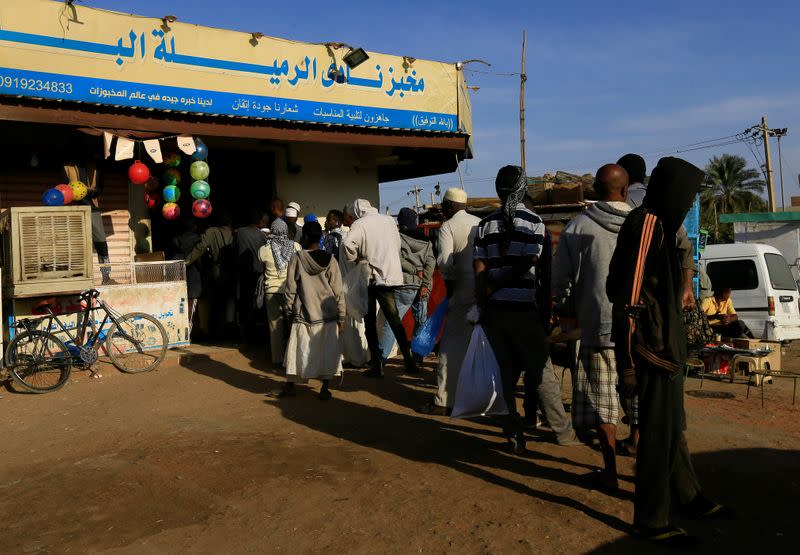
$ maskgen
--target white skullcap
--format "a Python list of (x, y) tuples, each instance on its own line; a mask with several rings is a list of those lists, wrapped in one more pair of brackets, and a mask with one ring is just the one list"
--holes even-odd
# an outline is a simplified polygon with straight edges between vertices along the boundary
[(446, 192), (444, 196), (444, 200), (454, 202), (454, 203), (465, 204), (467, 203), (468, 197), (467, 193), (463, 189), (457, 188), (449, 188)]
[(290, 208), (295, 210), (297, 214), (294, 215), (300, 214), (301, 210), (301, 206), (296, 202), (289, 202), (286, 208)]
[(285, 212), (285, 216), (288, 217), (298, 217), (298, 211), (295, 207), (290, 206), (286, 208)]

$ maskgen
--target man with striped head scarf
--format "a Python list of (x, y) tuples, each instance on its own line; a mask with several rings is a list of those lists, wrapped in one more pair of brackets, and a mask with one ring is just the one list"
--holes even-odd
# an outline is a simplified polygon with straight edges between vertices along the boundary
[(476, 299), (480, 313), (480, 321), (491, 345), (501, 370), (504, 396), (510, 413), (503, 427), (513, 453), (522, 454), (525, 449), (525, 439), (522, 421), (514, 406), (515, 388), (523, 369), (530, 374), (530, 388), (538, 388), (549, 356), (545, 333), (536, 300), (537, 274), (537, 262), (544, 249), (546, 230), (542, 219), (523, 204), (527, 189), (527, 179), (521, 167), (508, 165), (499, 171), (496, 180), (496, 191), (502, 203), (501, 209), (480, 222), (475, 236), (473, 253), (476, 285)]
[(505, 223), (508, 227), (512, 227), (514, 216), (518, 207), (523, 201), (527, 193), (527, 178), (523, 169), (518, 166), (504, 166), (498, 173), (496, 180), (496, 191), (499, 198), (503, 201), (502, 208)]

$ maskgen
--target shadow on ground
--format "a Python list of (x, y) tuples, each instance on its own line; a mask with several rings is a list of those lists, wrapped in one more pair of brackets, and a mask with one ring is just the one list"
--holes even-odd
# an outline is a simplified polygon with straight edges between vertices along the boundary
[[(738, 514), (736, 521), (720, 522), (675, 521), (689, 532), (698, 535), (702, 542), (698, 549), (706, 552), (727, 553), (789, 553), (797, 550), (797, 503), (800, 496), (800, 450), (754, 449), (725, 450), (693, 454), (693, 462), (705, 491), (719, 502), (735, 508)], [(675, 553), (675, 550), (657, 549), (635, 538), (627, 537), (592, 550), (596, 554), (641, 553), (646, 549), (648, 553)]]
[[(417, 389), (423, 379), (389, 374), (385, 380), (371, 380), (349, 371), (343, 382), (334, 383), (334, 400), (327, 402), (324, 416), (320, 412), (320, 403), (309, 388), (300, 386), (297, 398), (264, 401), (279, 406), (285, 418), (310, 429), (360, 445), (393, 454), (414, 462), (438, 464), (511, 491), (578, 511), (616, 530), (630, 532), (629, 523), (566, 495), (537, 489), (502, 474), (525, 476), (581, 488), (587, 486), (586, 475), (595, 466), (533, 450), (526, 458), (506, 454), (501, 437), (492, 429), (474, 427), (445, 419), (403, 413), (357, 403), (337, 397), (337, 392), (362, 390), (402, 407), (413, 408), (428, 399), (430, 394)], [(787, 552), (796, 527), (796, 506), (800, 493), (800, 451), (772, 449), (735, 449), (694, 454), (693, 460), (702, 484), (708, 495), (740, 512), (737, 521), (708, 523), (675, 521), (702, 538), (702, 550), (741, 552)], [(274, 374), (266, 376), (255, 362), (250, 370), (241, 370), (202, 354), (181, 356), (181, 366), (247, 391), (262, 394), (266, 388), (278, 386), (283, 379)], [(594, 549), (593, 553), (670, 553), (630, 536)], [(557, 463), (578, 471), (543, 466), (540, 462)], [(630, 494), (622, 493), (621, 499), (632, 500)], [(316, 391), (318, 383), (310, 386)]]
[[(572, 466), (594, 468), (580, 463), (574, 464), (567, 459), (558, 459), (542, 453), (530, 453), (528, 457), (516, 457), (505, 453), (505, 445), (489, 430), (490, 441), (479, 435), (484, 430), (467, 428), (439, 419), (394, 412), (382, 408), (359, 404), (337, 397), (340, 390), (338, 379), (334, 386), (334, 399), (327, 402), (324, 417), (320, 412), (320, 403), (307, 386), (298, 387), (298, 397), (279, 400), (267, 399), (264, 403), (277, 404), (285, 418), (311, 429), (363, 446), (391, 453), (411, 461), (439, 464), (512, 491), (577, 510), (617, 530), (628, 530), (627, 524), (617, 517), (605, 513), (567, 496), (531, 488), (526, 484), (498, 475), (493, 469), (579, 487), (587, 486), (587, 471), (574, 472), (540, 465), (537, 461), (560, 461)], [(282, 378), (272, 375), (268, 377), (260, 371), (242, 370), (201, 354), (181, 356), (180, 364), (187, 369), (249, 392), (261, 393), (280, 384)], [(371, 380), (356, 373), (347, 373), (343, 385), (346, 390), (365, 390), (381, 398), (409, 407), (417, 406), (430, 395), (421, 393), (389, 376), (383, 380)], [(621, 493), (622, 498), (630, 498), (629, 494)], [(317, 384), (312, 382), (311, 386), (316, 390)]]

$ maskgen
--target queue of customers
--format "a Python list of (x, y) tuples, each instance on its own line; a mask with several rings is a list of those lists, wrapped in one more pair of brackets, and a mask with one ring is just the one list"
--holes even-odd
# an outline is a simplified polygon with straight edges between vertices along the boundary
[[(445, 220), (438, 233), (438, 250), (418, 229), (417, 213), (403, 208), (397, 219), (381, 214), (364, 198), (327, 214), (323, 226), (313, 214), (300, 219), (300, 205), (273, 201), (269, 214), (254, 214), (251, 225), (236, 230), (238, 313), (243, 337), (250, 340), (255, 307), (266, 307), (271, 364), (285, 368), (286, 383), (268, 394), (280, 398), (297, 395), (296, 384), (320, 379), (319, 399), (331, 400), (330, 381), (346, 366), (365, 368), (364, 377), (383, 379), (385, 363), (397, 344), (406, 374), (418, 374), (422, 360), (413, 354), (401, 319), (411, 309), (417, 328), (424, 324), (436, 267), (444, 280), (448, 303), (436, 370), (436, 393), (417, 411), (431, 415), (448, 415), (452, 409), (461, 366), (468, 348), (473, 325), (481, 324), (500, 368), (503, 393), (510, 412), (500, 422), (512, 453), (521, 454), (526, 450), (526, 431), (537, 426), (539, 409), (561, 445), (578, 445), (598, 437), (604, 468), (592, 476), (593, 487), (614, 493), (618, 490), (616, 455), (636, 456), (635, 531), (658, 543), (681, 544), (690, 541), (685, 531), (673, 524), (674, 507), (698, 519), (730, 517), (732, 511), (706, 498), (693, 471), (684, 433), (683, 368), (688, 357), (682, 311), (696, 305), (692, 285), (695, 270), (691, 246), (681, 225), (702, 183), (703, 171), (678, 158), (661, 158), (645, 188), (646, 162), (632, 153), (597, 170), (594, 186), (599, 200), (565, 226), (554, 258), (550, 233), (527, 199), (527, 177), (519, 166), (506, 166), (498, 172), (495, 189), (503, 207), (481, 220), (466, 211), (468, 197), (462, 189), (448, 189), (441, 204)], [(580, 345), (573, 377), (572, 418), (566, 415), (550, 356), (553, 305), (559, 307), (564, 332), (572, 321)], [(703, 310), (719, 319), (713, 323), (729, 332), (744, 333), (724, 292), (704, 300)], [(201, 240), (209, 249), (230, 235), (209, 229)], [(630, 435), (618, 441), (616, 424), (624, 412), (630, 421)], [(516, 384), (524, 374), (524, 416), (516, 409)]]

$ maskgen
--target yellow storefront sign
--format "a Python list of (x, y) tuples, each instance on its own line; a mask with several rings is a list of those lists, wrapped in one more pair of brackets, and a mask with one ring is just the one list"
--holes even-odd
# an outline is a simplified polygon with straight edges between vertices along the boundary
[(139, 108), (329, 124), (470, 134), (471, 111), (462, 73), (452, 64), (419, 60), (368, 52), (369, 59), (351, 70), (342, 60), (349, 48), (291, 41), (150, 18), (139, 17), (48, 0), (2, 1), (0, 5), (0, 94)]

